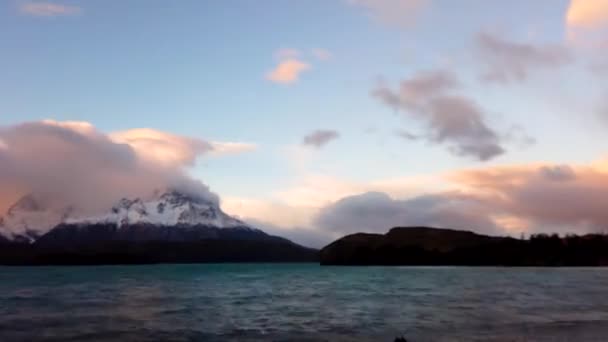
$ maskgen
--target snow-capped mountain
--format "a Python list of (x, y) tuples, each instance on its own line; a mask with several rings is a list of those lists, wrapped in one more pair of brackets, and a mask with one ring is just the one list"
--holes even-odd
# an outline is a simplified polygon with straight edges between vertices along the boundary
[(38, 194), (28, 194), (20, 199), (13, 205), (8, 210), (4, 216), (0, 218), (0, 235), (6, 239), (12, 241), (30, 243), (34, 242), (37, 238), (43, 235), (62, 222), (71, 214), (72, 208), (68, 206), (59, 206), (53, 205), (49, 196)]
[(218, 204), (207, 199), (182, 193), (174, 190), (170, 190), (145, 201), (139, 198), (133, 199), (122, 198), (108, 213), (97, 216), (68, 218), (65, 223), (74, 225), (93, 224), (111, 224), (119, 227), (138, 224), (147, 224), (161, 226), (203, 226), (221, 228), (245, 227), (245, 223), (226, 214), (221, 210)]
[[(23, 197), (9, 209), (5, 216), (0, 219), (0, 235), (9, 241), (32, 243), (53, 230), (57, 227), (80, 227), (103, 226), (126, 230), (135, 226), (139, 227), (146, 226), (148, 231), (153, 227), (161, 227), (165, 230), (169, 228), (176, 230), (208, 229), (231, 229), (246, 230), (262, 232), (249, 226), (243, 222), (224, 213), (216, 202), (203, 197), (188, 194), (174, 190), (168, 190), (164, 192), (158, 192), (146, 199), (137, 198), (133, 199), (123, 198), (105, 213), (92, 216), (84, 216), (70, 207), (52, 206), (50, 197), (31, 194)], [(157, 237), (158, 233), (151, 236)], [(201, 231), (195, 232), (200, 235)]]
[(122, 199), (105, 214), (91, 217), (73, 217), (68, 219), (37, 240), (36, 244), (49, 247), (83, 245), (120, 242), (132, 243), (153, 242), (196, 242), (204, 240), (243, 240), (256, 241), (275, 240), (279, 239), (285, 242), (287, 240), (269, 235), (260, 230), (251, 227), (243, 222), (224, 213), (220, 208), (218, 203), (206, 198), (177, 191), (172, 190), (157, 194), (148, 199)]
[(105, 213), (93, 216), (83, 216), (83, 211), (52, 207), (36, 196), (26, 196), (11, 208), (0, 226), (0, 265), (69, 265), (163, 263), (222, 262), (262, 262), (317, 261), (316, 251), (296, 244), (286, 239), (268, 234), (224, 213), (216, 200), (171, 190), (145, 198), (123, 199), (119, 201)]

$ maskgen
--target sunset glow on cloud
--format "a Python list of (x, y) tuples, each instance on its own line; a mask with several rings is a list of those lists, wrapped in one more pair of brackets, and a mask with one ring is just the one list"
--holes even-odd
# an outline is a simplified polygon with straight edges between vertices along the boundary
[(266, 75), (266, 78), (271, 81), (277, 83), (288, 84), (296, 82), (299, 80), (300, 74), (310, 69), (311, 67), (310, 65), (304, 62), (294, 58), (290, 58), (282, 61), (271, 71)]
[(57, 16), (65, 16), (78, 14), (81, 12), (80, 8), (75, 6), (63, 5), (50, 2), (40, 1), (26, 1), (20, 6), (20, 10), (24, 13), (29, 15), (36, 16), (50, 17)]
[(572, 41), (587, 44), (594, 43), (608, 32), (608, 0), (571, 0), (566, 16), (566, 21), (568, 38)]

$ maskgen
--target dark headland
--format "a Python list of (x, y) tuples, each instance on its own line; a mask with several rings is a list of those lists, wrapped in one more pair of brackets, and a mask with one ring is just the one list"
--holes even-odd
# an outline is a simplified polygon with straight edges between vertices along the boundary
[(325, 265), (442, 265), (465, 266), (608, 266), (608, 236), (601, 234), (590, 234), (581, 236), (533, 235), (528, 239), (518, 239), (507, 237), (498, 237), (482, 235), (467, 231), (421, 227), (396, 227), (384, 235), (360, 233), (346, 236), (330, 244), (320, 251), (320, 264)]

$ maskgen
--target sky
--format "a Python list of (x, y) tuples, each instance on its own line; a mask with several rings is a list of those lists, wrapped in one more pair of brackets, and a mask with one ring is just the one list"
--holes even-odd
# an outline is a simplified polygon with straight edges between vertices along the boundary
[(318, 247), (339, 236), (358, 231), (383, 232), (396, 225), (436, 225), (501, 235), (542, 232), (578, 233), (604, 231), (608, 226), (608, 99), (608, 0), (307, 0), (141, 1), (7, 0), (0, 3), (0, 214), (25, 192), (49, 191), (99, 210), (116, 197), (141, 194), (154, 188), (178, 183), (215, 194), (224, 210), (264, 229)]

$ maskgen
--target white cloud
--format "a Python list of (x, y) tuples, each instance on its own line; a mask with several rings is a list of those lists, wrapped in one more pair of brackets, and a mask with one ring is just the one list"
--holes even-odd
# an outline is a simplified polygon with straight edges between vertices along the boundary
[(254, 220), (282, 227), (309, 227), (311, 224), (311, 219), (318, 209), (317, 207), (296, 206), (277, 200), (267, 200), (237, 197), (222, 197), (222, 208), (228, 213), (237, 216), (246, 220)]
[(31, 1), (22, 3), (19, 8), (21, 12), (28, 15), (37, 16), (49, 17), (60, 16), (67, 16), (80, 14), (83, 10), (79, 7), (75, 6), (63, 5), (55, 3), (38, 1)]
[(138, 154), (148, 160), (167, 165), (174, 165), (178, 164), (193, 165), (197, 157), (205, 153), (210, 152), (213, 148), (210, 143), (200, 139), (184, 137), (152, 129), (143, 128), (111, 133), (109, 136), (114, 142), (127, 144), (133, 148)]
[(231, 155), (238, 154), (255, 151), (257, 149), (257, 145), (252, 143), (234, 142), (230, 142), (213, 141), (211, 144), (212, 149), (210, 152), (211, 155), (219, 156), (226, 155)]

